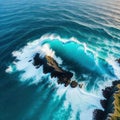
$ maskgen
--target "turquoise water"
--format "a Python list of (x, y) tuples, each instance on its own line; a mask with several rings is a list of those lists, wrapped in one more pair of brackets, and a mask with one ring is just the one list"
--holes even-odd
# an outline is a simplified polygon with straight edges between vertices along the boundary
[[(115, 59), (120, 58), (120, 52), (119, 54), (120, 46), (120, 0), (111, 0), (107, 1), (101, 0), (96, 1), (94, 0), (86, 1), (88, 0), (46, 0), (42, 1), (36, 0), (22, 0), (20, 1), (16, 0), (6, 1), (0, 0), (0, 64), (0, 72), (1, 70), (0, 79), (0, 120), (71, 120), (93, 120), (93, 110), (98, 109), (104, 110), (100, 104), (100, 100), (105, 98), (102, 95), (102, 90), (107, 86), (111, 85), (112, 81), (120, 79), (120, 67), (115, 61)], [(62, 85), (58, 85), (55, 78), (51, 78), (49, 74), (43, 74), (42, 67), (38, 69), (35, 68), (32, 63), (33, 61), (29, 62), (37, 52), (41, 53), (43, 56), (47, 55), (51, 56), (59, 63), (61, 67), (74, 73), (72, 80), (75, 80), (84, 85), (81, 89), (77, 87), (73, 89), (69, 87), (65, 87)]]

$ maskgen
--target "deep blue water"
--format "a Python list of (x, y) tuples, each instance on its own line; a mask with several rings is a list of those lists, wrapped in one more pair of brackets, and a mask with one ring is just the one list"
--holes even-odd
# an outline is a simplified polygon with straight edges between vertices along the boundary
[[(8, 1), (0, 0), (0, 120), (92, 120), (94, 109), (103, 109), (100, 104), (100, 99), (104, 99), (101, 90), (110, 85), (112, 81), (120, 79), (120, 68), (114, 59), (120, 58), (120, 0), (111, 0), (107, 1), (103, 0), (46, 0), (10, 0)], [(54, 57), (55, 60), (65, 69), (69, 70), (74, 73), (73, 79), (83, 84), (83, 88), (78, 88), (72, 89), (69, 87), (65, 88), (65, 87), (56, 83), (56, 79), (51, 79), (49, 74), (43, 74), (42, 69), (43, 68), (35, 69), (31, 62), (29, 62), (37, 52)]]

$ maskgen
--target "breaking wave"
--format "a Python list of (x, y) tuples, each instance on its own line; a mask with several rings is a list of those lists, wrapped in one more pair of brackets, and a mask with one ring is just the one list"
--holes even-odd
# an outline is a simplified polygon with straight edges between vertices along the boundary
[[(81, 120), (92, 120), (93, 116), (93, 111), (96, 109), (103, 109), (101, 105), (100, 104), (100, 99), (104, 99), (102, 95), (102, 89), (106, 87), (107, 86), (111, 85), (112, 81), (120, 78), (119, 73), (120, 68), (118, 66), (114, 59), (107, 57), (105, 58), (101, 56), (98, 52), (91, 49), (90, 49), (88, 45), (73, 37), (71, 38), (62, 38), (59, 36), (55, 34), (45, 34), (45, 35), (41, 37), (41, 38), (28, 43), (26, 46), (17, 51), (15, 51), (11, 54), (15, 57), (15, 61), (11, 64), (10, 64), (6, 70), (6, 72), (11, 73), (13, 73), (17, 71), (21, 71), (20, 76), (20, 82), (24, 82), (28, 81), (29, 85), (34, 84), (38, 84), (38, 83), (43, 81), (47, 83), (48, 83), (49, 87), (53, 87), (57, 89), (55, 96), (59, 96), (59, 98), (65, 97), (63, 101), (63, 104), (64, 110), (72, 109), (71, 110), (69, 118), (70, 120), (74, 120), (77, 118), (76, 117)], [(41, 67), (37, 69), (34, 67), (33, 62), (33, 58), (36, 53), (41, 53), (39, 54), (43, 57), (46, 55), (53, 57), (58, 63), (61, 66), (65, 69), (71, 71), (75, 74), (74, 75), (73, 79), (76, 79), (78, 82), (83, 84), (83, 88), (75, 87), (77, 88), (71, 88), (70, 86), (66, 87), (62, 85), (58, 85), (56, 78), (52, 78), (51, 79), (50, 74), (44, 74)], [(59, 109), (57, 112), (57, 114), (63, 110)], [(58, 115), (54, 116), (57, 120), (57, 116)]]

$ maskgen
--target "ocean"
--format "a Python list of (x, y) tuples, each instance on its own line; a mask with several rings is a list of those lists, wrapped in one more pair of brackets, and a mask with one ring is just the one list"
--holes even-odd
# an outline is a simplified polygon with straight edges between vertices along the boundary
[[(102, 94), (102, 89), (111, 85), (113, 81), (120, 79), (120, 68), (118, 64), (115, 60), (120, 58), (120, 0), (88, 0), (19, 0), (0, 0), (0, 120), (93, 120), (93, 113), (95, 109), (104, 110), (99, 101), (105, 99)], [(36, 53), (53, 57), (61, 67), (65, 70), (71, 71), (74, 74), (72, 79), (83, 85), (83, 88), (75, 87), (77, 88), (64, 87), (64, 85), (58, 84), (56, 78), (51, 78), (49, 73), (45, 75), (42, 70), (42, 65), (40, 68), (36, 69), (33, 64), (33, 58)]]

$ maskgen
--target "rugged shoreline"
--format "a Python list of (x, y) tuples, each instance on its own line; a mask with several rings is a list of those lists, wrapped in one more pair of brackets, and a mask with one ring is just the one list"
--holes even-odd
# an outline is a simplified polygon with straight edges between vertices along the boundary
[(100, 102), (102, 106), (104, 109), (104, 111), (96, 109), (93, 114), (94, 114), (94, 120), (120, 120), (120, 110), (119, 112), (120, 108), (120, 97), (119, 99), (120, 95), (120, 80), (116, 81), (115, 80), (112, 84), (112, 86), (108, 87), (107, 87), (102, 91), (103, 93), (104, 98), (105, 96), (105, 100), (101, 100)]
[[(103, 94), (103, 95), (105, 98), (105, 100), (101, 100), (100, 102), (102, 106), (104, 109), (104, 111), (98, 109), (94, 110), (94, 118), (92, 119), (97, 120), (120, 120), (120, 80), (115, 80), (117, 81), (112, 82), (112, 86), (108, 87), (106, 87), (106, 88), (102, 90)], [(114, 60), (119, 63), (117, 64), (120, 64), (120, 59)]]

